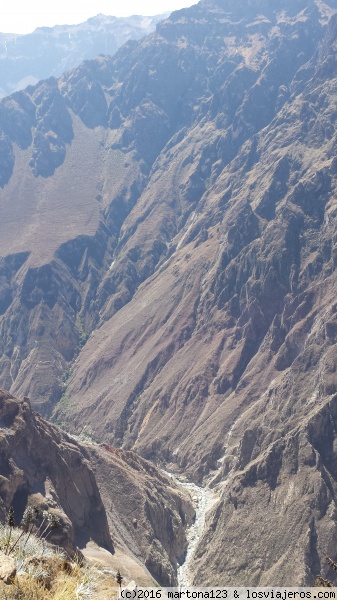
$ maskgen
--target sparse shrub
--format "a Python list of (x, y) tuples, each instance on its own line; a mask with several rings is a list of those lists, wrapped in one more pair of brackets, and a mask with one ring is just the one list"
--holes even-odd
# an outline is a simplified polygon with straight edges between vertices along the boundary
[(80, 351), (86, 343), (89, 337), (89, 334), (85, 331), (84, 326), (79, 315), (77, 315), (76, 318), (76, 327), (78, 331), (79, 340), (79, 344), (77, 350)]
[(70, 367), (63, 372), (62, 377), (61, 391), (63, 395), (65, 394), (69, 381), (72, 375), (72, 370)]
[[(96, 584), (96, 578), (93, 571), (89, 571), (83, 563), (83, 559), (70, 559), (64, 550), (50, 544), (46, 539), (52, 530), (61, 526), (60, 520), (55, 514), (45, 511), (41, 514), (38, 508), (32, 507), (27, 507), (22, 518), (21, 527), (15, 527), (14, 510), (10, 509), (5, 524), (0, 524), (0, 548), (15, 560), (16, 576), (11, 585), (0, 584), (0, 599), (5, 600), (80, 600), (93, 597)], [(36, 527), (38, 517), (42, 517), (40, 525)]]
[(116, 579), (117, 582), (119, 586), (120, 588), (123, 580), (123, 578), (119, 570), (117, 572)]
[[(334, 587), (333, 583), (326, 579), (320, 576), (318, 576), (315, 581), (315, 585), (319, 587)], [(329, 565), (333, 570), (333, 571), (337, 572), (337, 564), (328, 557), (326, 557), (326, 559)]]
[(7, 520), (7, 524), (9, 528), (9, 534), (8, 539), (5, 550), (4, 550), (6, 555), (7, 554), (9, 550), (11, 538), (12, 531), (15, 526), (14, 511), (13, 507), (11, 506), (9, 509), (8, 517)]
[(320, 577), (317, 577), (315, 581), (315, 585), (319, 587), (333, 587), (333, 584), (329, 581), (319, 576)]

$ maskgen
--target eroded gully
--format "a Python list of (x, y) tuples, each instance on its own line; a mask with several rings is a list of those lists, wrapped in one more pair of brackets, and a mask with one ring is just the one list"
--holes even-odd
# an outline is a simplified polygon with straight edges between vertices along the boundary
[(187, 530), (186, 534), (188, 545), (185, 559), (182, 565), (179, 566), (177, 572), (178, 585), (182, 587), (186, 587), (190, 585), (190, 571), (193, 561), (194, 553), (203, 533), (205, 525), (206, 514), (218, 499), (219, 497), (214, 490), (206, 487), (201, 487), (193, 483), (179, 479), (171, 473), (164, 472), (173, 479), (175, 483), (184, 489), (191, 496), (196, 513), (194, 522)]

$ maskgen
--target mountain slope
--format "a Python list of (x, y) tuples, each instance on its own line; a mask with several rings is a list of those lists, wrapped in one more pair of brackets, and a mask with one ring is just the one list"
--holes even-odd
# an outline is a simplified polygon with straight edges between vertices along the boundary
[[(151, 451), (154, 424), (164, 453), (179, 446), (179, 455), (195, 465), (206, 460), (206, 471), (222, 453), (223, 431), (219, 431), (219, 421), (227, 430), (243, 406), (260, 395), (265, 386), (261, 376), (271, 382), (277, 373), (285, 371), (297, 356), (285, 358), (290, 364), (282, 364), (288, 341), (273, 341), (273, 329), (281, 337), (282, 310), (290, 311), (286, 304), (302, 305), (304, 300), (295, 284), (300, 277), (304, 290), (309, 284), (299, 266), (306, 263), (314, 233), (321, 225), (321, 204), (309, 208), (313, 214), (301, 215), (301, 194), (311, 193), (313, 198), (317, 186), (326, 204), (333, 188), (333, 170), (323, 166), (333, 155), (330, 138), (324, 144), (318, 129), (332, 112), (333, 98), (327, 97), (328, 115), (320, 114), (309, 146), (306, 122), (311, 118), (311, 110), (305, 111), (307, 99), (299, 96), (297, 107), (293, 98), (279, 110), (275, 119), (271, 112), (269, 129), (260, 124), (260, 135), (253, 133), (258, 118), (250, 113), (256, 104), (247, 97), (224, 131), (215, 129), (208, 111), (174, 147), (171, 142), (162, 152), (152, 169), (147, 187), (123, 226), (115, 263), (108, 276), (114, 287), (102, 314), (106, 321), (92, 336), (74, 367), (74, 376), (67, 391), (72, 409), (70, 421), (77, 427), (95, 423), (93, 431), (101, 436), (110, 434), (121, 443), (134, 444), (143, 452)], [(209, 419), (210, 432), (217, 420), (216, 434), (201, 442)], [(256, 379), (250, 375), (244, 380), (245, 370), (252, 368), (251, 359), (256, 362)], [(100, 410), (105, 411), (110, 397), (111, 423), (101, 416)], [(267, 86), (265, 74), (250, 93), (261, 93), (257, 88)], [(230, 157), (240, 136), (241, 142), (237, 157), (231, 161)], [(138, 286), (137, 295), (113, 316), (119, 305), (129, 300)], [(300, 234), (304, 238), (302, 256), (296, 243)], [(186, 420), (192, 429), (190, 438), (186, 439)], [(266, 377), (266, 353), (270, 364), (270, 376)], [(197, 463), (192, 453), (197, 445), (200, 449)], [(298, 19), (293, 27), (302, 29), (302, 20)], [(316, 78), (307, 89), (318, 88)], [(288, 36), (300, 43), (291, 29)], [(318, 114), (312, 98), (312, 113)], [(216, 120), (223, 118), (218, 109)], [(299, 195), (295, 203), (292, 194)], [(146, 417), (151, 410), (151, 421)]]
[(119, 18), (100, 14), (79, 25), (60, 25), (53, 27), (41, 27), (28, 34), (21, 35), (0, 33), (0, 96), (2, 97), (36, 83), (40, 80), (52, 76), (58, 77), (65, 71), (75, 67), (86, 59), (91, 59), (100, 54), (107, 54), (112, 55), (125, 43), (129, 40), (136, 40), (152, 32), (157, 24), (165, 15), (151, 17), (133, 16), (125, 18)]
[[(245, 12), (232, 0), (211, 0), (171, 15), (150, 37), (122, 48), (113, 59), (99, 58), (56, 80), (51, 80), (4, 100), (0, 108), (2, 128), (2, 204), (4, 217), (0, 240), (2, 257), (1, 382), (15, 391), (36, 397), (36, 406), (49, 415), (56, 404), (55, 418), (73, 432), (83, 432), (107, 443), (115, 443), (217, 487), (221, 498), (211, 514), (196, 554), (193, 582), (213, 584), (309, 584), (320, 571), (322, 557), (336, 548), (335, 393), (336, 308), (335, 303), (336, 72), (337, 2), (281, 1), (277, 7), (269, 0), (247, 2)], [(10, 127), (10, 115), (14, 115), (20, 127)]]
[(150, 573), (165, 586), (175, 584), (177, 560), (184, 552), (186, 546), (185, 527), (191, 519), (194, 512), (190, 502), (170, 480), (149, 463), (132, 453), (77, 441), (32, 412), (28, 398), (20, 402), (0, 389), (0, 454), (1, 458), (0, 503), (0, 514), (3, 521), (10, 506), (14, 507), (16, 521), (20, 522), (27, 503), (52, 512), (60, 518), (61, 526), (49, 537), (52, 541), (64, 547), (71, 553), (78, 547), (83, 550), (91, 543), (124, 557), (124, 562), (139, 561), (148, 577), (147, 584), (151, 583)]

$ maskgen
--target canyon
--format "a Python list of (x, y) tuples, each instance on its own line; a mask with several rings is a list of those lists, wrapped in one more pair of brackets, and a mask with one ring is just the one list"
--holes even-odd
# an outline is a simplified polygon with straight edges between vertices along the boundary
[[(154, 465), (156, 482), (164, 469), (215, 495), (189, 564), (189, 582), (200, 585), (312, 585), (318, 574), (329, 576), (325, 556), (337, 557), (337, 424), (336, 182), (337, 0), (279, 0), (246, 0), (243, 7), (233, 0), (202, 0), (196, 6), (171, 13), (149, 36), (122, 46), (113, 57), (99, 56), (54, 79), (49, 79), (8, 96), (0, 104), (0, 385), (18, 398), (29, 397), (33, 408), (68, 433), (97, 444), (89, 455), (104, 497), (110, 457)], [(186, 544), (186, 521), (177, 535), (180, 541), (170, 555), (164, 536), (158, 538), (169, 558), (164, 561), (162, 548), (149, 570), (161, 581), (174, 581)], [(157, 573), (161, 559), (166, 573)]]
[(92, 547), (96, 548), (96, 553), (105, 550), (113, 565), (113, 557), (118, 557), (114, 566), (125, 572), (125, 564), (131, 564), (130, 576), (136, 568), (146, 585), (153, 585), (153, 577), (163, 585), (171, 586), (176, 584), (177, 561), (183, 556), (187, 546), (185, 531), (187, 525), (192, 523), (194, 512), (191, 501), (179, 489), (174, 482), (151, 464), (130, 452), (125, 452), (108, 446), (79, 441), (63, 432), (43, 419), (32, 411), (28, 397), (20, 402), (8, 393), (0, 390), (0, 519), (4, 521), (9, 505), (13, 506), (16, 522), (20, 523), (24, 510), (27, 505), (51, 512), (60, 519), (60, 528), (53, 531), (49, 539), (67, 550), (71, 557), (79, 549), (86, 555), (92, 553)]

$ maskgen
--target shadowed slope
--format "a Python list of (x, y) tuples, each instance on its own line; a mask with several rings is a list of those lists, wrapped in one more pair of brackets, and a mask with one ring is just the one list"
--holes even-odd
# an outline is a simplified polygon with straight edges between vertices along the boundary
[(0, 495), (0, 513), (3, 520), (10, 505), (14, 506), (16, 522), (20, 522), (27, 503), (38, 506), (43, 510), (49, 510), (60, 518), (62, 526), (48, 537), (72, 553), (78, 545), (82, 550), (94, 542), (97, 546), (118, 554), (123, 553), (131, 561), (136, 561), (163, 585), (175, 585), (177, 560), (183, 555), (186, 547), (185, 527), (192, 519), (194, 512), (190, 502), (170, 480), (149, 463), (130, 452), (124, 452), (108, 446), (98, 446), (92, 443), (79, 442), (32, 412), (28, 399), (19, 401), (0, 389), (0, 464), (1, 468)]

